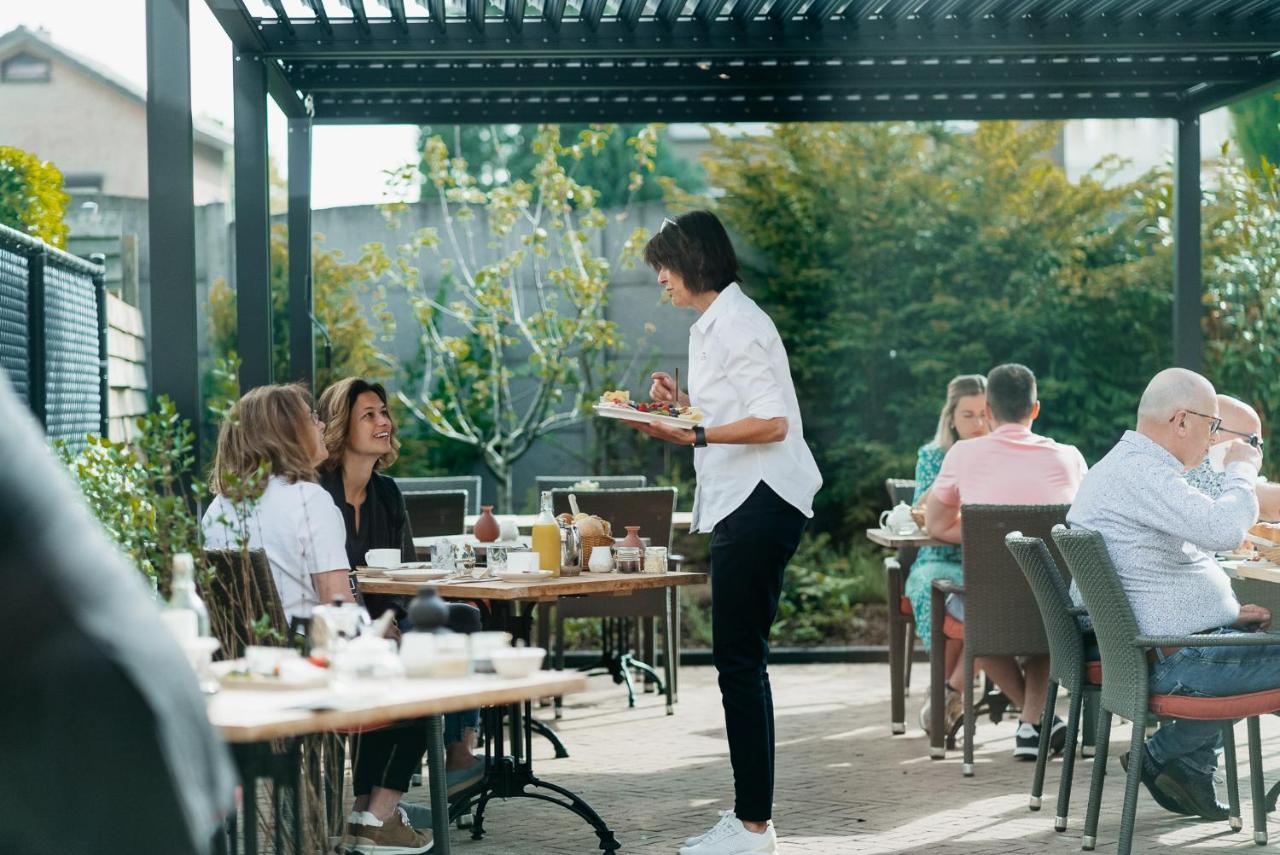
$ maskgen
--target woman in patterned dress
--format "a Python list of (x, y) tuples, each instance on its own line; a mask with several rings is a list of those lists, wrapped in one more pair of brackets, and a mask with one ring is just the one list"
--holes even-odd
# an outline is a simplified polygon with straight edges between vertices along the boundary
[[(983, 375), (958, 375), (948, 383), (946, 402), (941, 412), (935, 437), (919, 449), (915, 476), (916, 488), (913, 503), (920, 508), (939, 471), (946, 453), (955, 442), (987, 434), (989, 429), (986, 420), (986, 381)], [(912, 604), (917, 634), (928, 651), (931, 641), (931, 590), (934, 579), (945, 579), (958, 584), (963, 584), (960, 546), (922, 547), (912, 566), (903, 591)], [(959, 691), (962, 687), (961, 661), (963, 642), (949, 640), (946, 652), (946, 672), (948, 676), (947, 709), (948, 727), (955, 711), (962, 710)], [(921, 713), (921, 727), (927, 730), (930, 706), (927, 702)]]

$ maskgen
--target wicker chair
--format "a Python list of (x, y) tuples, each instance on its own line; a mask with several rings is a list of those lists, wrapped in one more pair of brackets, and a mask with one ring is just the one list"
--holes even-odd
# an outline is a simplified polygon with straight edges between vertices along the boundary
[(398, 477), (394, 479), (402, 494), (464, 490), (467, 494), (466, 513), (476, 515), (480, 514), (482, 482), (480, 475), (468, 476)]
[[(283, 639), (293, 639), (303, 622), (296, 618), (292, 625), (286, 618), (265, 552), (259, 548), (243, 553), (239, 550), (205, 550), (204, 555), (214, 572), (205, 589), (211, 620), (211, 629), (221, 644), (220, 654), (229, 660), (243, 656), (245, 643), (264, 643), (253, 637), (252, 628), (262, 616), (268, 617), (268, 629)], [(246, 553), (249, 559), (247, 566), (242, 559)]]
[[(910, 680), (916, 640), (914, 614), (910, 602), (904, 595), (905, 583), (918, 552), (916, 547), (899, 549), (897, 555), (885, 557), (884, 562), (887, 589), (889, 653), (891, 678), (891, 726), (893, 735), (905, 733), (905, 698), (910, 694)], [(912, 503), (917, 482), (907, 479), (886, 479), (885, 484), (891, 508), (901, 502)]]
[[(1059, 687), (1065, 688), (1071, 696), (1055, 824), (1055, 831), (1065, 832), (1069, 807), (1077, 735), (1085, 696), (1097, 697), (1101, 682), (1101, 662), (1087, 660), (1085, 638), (1077, 618), (1085, 610), (1073, 607), (1065, 579), (1058, 563), (1043, 539), (1012, 532), (1004, 540), (1022, 569), (1035, 597), (1045, 626), (1050, 648), (1050, 677), (1041, 729), (1042, 734), (1050, 734), (1055, 703)], [(1042, 737), (1035, 768), (1029, 806), (1034, 812), (1040, 809), (1050, 739)]]
[(458, 535), (464, 533), (468, 494), (465, 490), (408, 493), (403, 494), (411, 530), (415, 537), (423, 537), (447, 535)]
[(1095, 845), (1112, 715), (1119, 715), (1135, 722), (1132, 733), (1117, 855), (1130, 855), (1145, 743), (1144, 723), (1153, 718), (1177, 718), (1222, 722), (1231, 829), (1241, 828), (1233, 723), (1238, 718), (1247, 718), (1255, 842), (1263, 846), (1267, 841), (1260, 734), (1258, 716), (1280, 710), (1280, 690), (1212, 698), (1150, 693), (1147, 651), (1158, 648), (1177, 646), (1247, 646), (1280, 644), (1280, 637), (1266, 634), (1221, 636), (1140, 636), (1137, 623), (1101, 536), (1094, 531), (1057, 525), (1052, 534), (1081, 593), (1093, 624), (1101, 651), (1104, 676), (1101, 692), (1097, 743), (1082, 848), (1092, 850)]
[[(1053, 526), (1064, 522), (1068, 505), (970, 505), (962, 506), (964, 586), (957, 586), (946, 580), (934, 580), (931, 594), (933, 610), (931, 656), (931, 758), (945, 757), (947, 735), (944, 731), (945, 699), (945, 643), (947, 637), (964, 640), (964, 738), (962, 774), (968, 778), (974, 774), (973, 752), (975, 731), (974, 660), (979, 657), (1048, 655), (1049, 645), (1035, 599), (1024, 575), (1003, 539), (1014, 530), (1047, 539)], [(965, 594), (965, 620), (962, 624), (945, 612), (945, 595), (952, 592)], [(998, 720), (999, 710), (992, 716)]]
[[(630, 681), (630, 665), (651, 672), (655, 657), (653, 628), (655, 620), (661, 621), (663, 645), (663, 679), (652, 673), (659, 691), (666, 694), (667, 713), (672, 715), (677, 693), (677, 673), (679, 605), (678, 587), (637, 592), (625, 597), (588, 597), (559, 600), (555, 607), (555, 659), (557, 668), (563, 668), (564, 646), (563, 620), (572, 617), (601, 617), (614, 622), (640, 618), (644, 629), (641, 650), (647, 661), (635, 661), (625, 648), (625, 631), (613, 625), (605, 629), (605, 637), (618, 636), (615, 645), (623, 649), (607, 651), (602, 663), (617, 681), (627, 685), (630, 706), (634, 706), (634, 689)], [(672, 539), (672, 524), (677, 494), (675, 487), (641, 487), (583, 492), (564, 489), (553, 489), (553, 509), (558, 513), (568, 511), (568, 493), (577, 492), (580, 510), (609, 520), (615, 535), (620, 535), (624, 525), (640, 525), (640, 533), (653, 546), (669, 547)], [(556, 698), (556, 712), (559, 717), (560, 700)]]

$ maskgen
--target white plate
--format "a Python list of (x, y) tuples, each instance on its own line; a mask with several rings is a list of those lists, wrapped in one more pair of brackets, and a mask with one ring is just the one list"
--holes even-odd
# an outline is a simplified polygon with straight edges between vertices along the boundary
[(386, 571), (387, 576), (396, 581), (406, 581), (410, 582), (438, 580), (451, 575), (450, 571), (427, 568), (425, 569), (401, 568)]
[(516, 582), (537, 580), (547, 578), (552, 576), (554, 572), (547, 570), (539, 570), (535, 571), (505, 571), (496, 573), (495, 576), (502, 581)]
[(594, 413), (599, 416), (606, 418), (652, 424), (659, 423), (690, 429), (703, 423), (684, 419), (650, 413), (641, 412), (632, 408), (598, 403), (593, 406)]

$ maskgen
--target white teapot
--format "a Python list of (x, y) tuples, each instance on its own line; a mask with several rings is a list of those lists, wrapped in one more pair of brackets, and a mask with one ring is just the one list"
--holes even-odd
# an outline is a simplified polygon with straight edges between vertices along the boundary
[(917, 533), (919, 529), (912, 516), (912, 509), (906, 502), (900, 502), (891, 510), (884, 511), (881, 515), (879, 521), (881, 529), (900, 535), (909, 535)]

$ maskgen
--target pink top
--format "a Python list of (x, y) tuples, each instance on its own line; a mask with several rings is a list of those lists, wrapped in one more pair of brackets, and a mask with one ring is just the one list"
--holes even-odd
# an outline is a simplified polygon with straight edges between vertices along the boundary
[(945, 505), (955, 506), (966, 504), (1070, 504), (1088, 468), (1077, 448), (1033, 433), (1028, 427), (1013, 423), (999, 426), (988, 435), (958, 442), (948, 451), (930, 493)]

